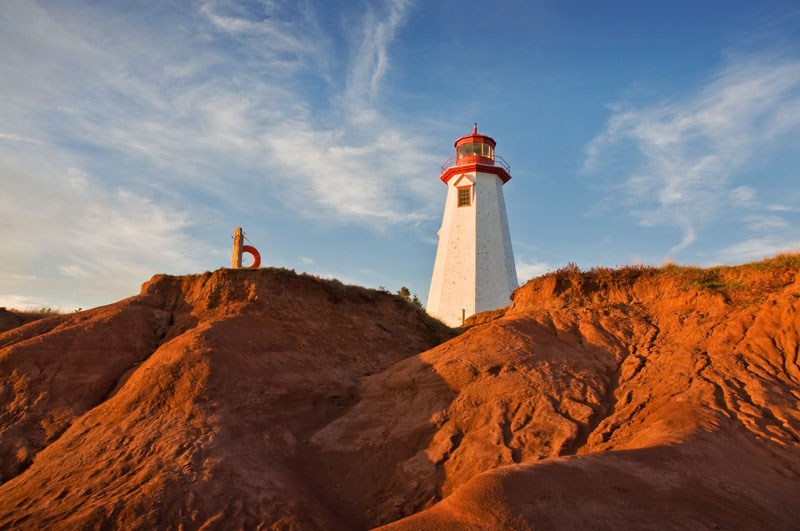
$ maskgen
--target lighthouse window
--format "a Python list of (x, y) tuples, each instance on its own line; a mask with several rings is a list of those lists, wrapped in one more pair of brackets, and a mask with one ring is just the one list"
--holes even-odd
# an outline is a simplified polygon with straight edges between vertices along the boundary
[(458, 207), (466, 206), (470, 206), (470, 187), (468, 186), (466, 187), (458, 188)]
[(494, 159), (494, 154), (492, 146), (488, 144), (472, 142), (474, 143), (466, 143), (459, 146), (457, 150), (457, 158), (460, 158), (470, 156), (480, 156), (492, 159)]

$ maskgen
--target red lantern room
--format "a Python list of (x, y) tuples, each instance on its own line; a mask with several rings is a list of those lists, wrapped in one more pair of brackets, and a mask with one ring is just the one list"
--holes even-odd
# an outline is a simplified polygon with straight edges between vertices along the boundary
[(475, 123), (472, 134), (460, 137), (455, 141), (456, 155), (448, 159), (442, 167), (441, 180), (447, 183), (452, 176), (471, 171), (477, 171), (496, 174), (504, 183), (511, 179), (509, 165), (500, 157), (495, 155), (496, 142), (490, 136), (477, 134), (477, 125)]
[(494, 165), (494, 150), (496, 143), (493, 139), (487, 136), (477, 134), (477, 124), (474, 124), (473, 133), (462, 137), (456, 140), (454, 145), (456, 149), (457, 164), (477, 163)]

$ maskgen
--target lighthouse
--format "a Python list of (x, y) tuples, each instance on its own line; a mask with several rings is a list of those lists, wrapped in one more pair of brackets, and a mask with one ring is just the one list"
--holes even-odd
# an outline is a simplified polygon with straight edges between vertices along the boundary
[(442, 224), (438, 234), (439, 240), (426, 308), (428, 312), (450, 326), (460, 326), (465, 318), (479, 312), (500, 308), (510, 304), (510, 295), (517, 288), (518, 283), (502, 186), (511, 178), (509, 165), (500, 157), (495, 155), (496, 142), (490, 137), (478, 134), (475, 124), (472, 134), (460, 137), (455, 142), (456, 154), (448, 159), (441, 168), (440, 179), (448, 186)]

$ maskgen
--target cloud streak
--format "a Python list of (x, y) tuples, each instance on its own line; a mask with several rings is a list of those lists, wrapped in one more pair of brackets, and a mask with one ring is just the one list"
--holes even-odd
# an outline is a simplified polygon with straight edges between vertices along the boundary
[[(170, 272), (192, 267), (197, 260), (195, 253), (208, 253), (209, 249), (195, 249), (185, 233), (190, 224), (187, 213), (154, 202), (145, 196), (124, 188), (108, 188), (76, 168), (68, 168), (64, 174), (50, 175), (43, 169), (35, 173), (5, 163), (0, 165), (0, 174), (15, 181), (13, 194), (0, 196), (0, 224), (6, 234), (0, 241), (0, 253), (4, 258), (0, 271), (0, 305), (13, 305), (26, 298), (40, 302), (44, 297), (29, 296), (38, 292), (54, 293), (56, 285), (68, 278), (72, 291), (69, 295), (50, 295), (51, 305), (65, 306), (69, 297), (87, 300), (96, 304), (105, 301), (110, 294), (134, 294), (140, 283), (168, 265)], [(20, 270), (35, 273), (23, 276), (13, 273)]]
[[(66, 30), (47, 12), (30, 8), (28, 25), (52, 26), (58, 42), (43, 41), (40, 46), (69, 67), (41, 86), (59, 86), (59, 91), (37, 88), (41, 98), (56, 101), (56, 107), (43, 110), (30, 105), (29, 112), (13, 122), (21, 127), (3, 134), (9, 139), (39, 138), (23, 130), (31, 123), (49, 121), (49, 127), (31, 133), (70, 138), (79, 145), (102, 149), (153, 168), (180, 184), (205, 187), (207, 192), (218, 192), (221, 174), (226, 175), (226, 182), (246, 186), (256, 176), (277, 192), (275, 196), (310, 215), (373, 226), (416, 221), (433, 216), (432, 202), (437, 190), (427, 174), (439, 159), (425, 151), (425, 139), (385, 119), (376, 105), (381, 80), (389, 69), (388, 49), (408, 10), (409, 2), (387, 2), (381, 19), (377, 7), (368, 9), (362, 24), (363, 33), (346, 68), (344, 86), (326, 79), (331, 60), (326, 50), (329, 41), (310, 8), (303, 10), (273, 2), (259, 4), (261, 11), (246, 10), (237, 3), (208, 1), (200, 5), (193, 30), (182, 35), (162, 37), (136, 26), (121, 31), (116, 20), (91, 32), (80, 19)], [(321, 111), (311, 95), (303, 93), (295, 76), (319, 75), (334, 92)], [(33, 87), (27, 67), (8, 76), (24, 80), (11, 90), (21, 95)], [(59, 53), (56, 46), (68, 35), (93, 35), (92, 40), (75, 39)]]
[[(758, 218), (758, 211), (770, 208), (759, 203), (756, 189), (749, 186), (734, 186), (738, 177), (753, 170), (748, 167), (753, 161), (767, 157), (771, 146), (788, 141), (800, 130), (800, 61), (754, 58), (733, 64), (722, 70), (702, 88), (684, 98), (639, 108), (623, 103), (611, 106), (612, 113), (605, 130), (587, 145), (584, 173), (602, 174), (612, 166), (629, 168), (620, 187), (623, 193), (623, 203), (643, 226), (673, 226), (682, 229), (682, 238), (668, 253), (676, 253), (695, 243), (704, 227), (727, 217), (738, 217), (742, 209), (755, 215), (741, 219), (754, 230), (769, 230), (783, 226), (779, 217)], [(631, 147), (639, 156), (638, 163), (632, 166), (616, 156)]]
[(380, 91), (381, 80), (389, 69), (389, 58), (388, 47), (403, 22), (412, 3), (404, 0), (394, 0), (384, 4), (387, 14), (381, 18), (375, 12), (374, 8), (370, 8), (362, 23), (362, 38), (353, 56), (347, 78), (346, 100), (349, 112), (354, 115), (354, 121), (358, 122), (374, 117), (370, 109)]
[[(195, 236), (209, 220), (206, 212), (234, 210), (243, 196), (256, 190), (302, 216), (332, 223), (354, 223), (380, 230), (399, 224), (412, 225), (437, 216), (437, 182), (429, 176), (439, 159), (426, 150), (425, 139), (386, 119), (379, 104), (382, 84), (390, 67), (390, 46), (407, 18), (410, 2), (372, 3), (356, 26), (362, 29), (344, 63), (331, 53), (332, 43), (346, 41), (312, 3), (205, 1), (192, 8), (154, 2), (148, 9), (122, 13), (109, 3), (76, 8), (10, 0), (0, 5), (0, 45), (6, 51), (0, 67), (0, 117), (0, 181), (5, 192), (0, 237), (7, 276), (35, 260), (37, 284), (10, 282), (0, 286), (9, 295), (11, 289), (42, 291), (67, 278), (76, 291), (92, 292), (91, 301), (118, 299), (156, 271), (202, 268), (202, 251), (209, 247)], [(24, 231), (38, 235), (21, 243), (13, 236)], [(199, 202), (188, 211), (189, 197)]]
[(516, 259), (516, 269), (520, 286), (532, 278), (538, 277), (555, 269), (547, 263), (534, 259), (530, 260), (524, 260)]

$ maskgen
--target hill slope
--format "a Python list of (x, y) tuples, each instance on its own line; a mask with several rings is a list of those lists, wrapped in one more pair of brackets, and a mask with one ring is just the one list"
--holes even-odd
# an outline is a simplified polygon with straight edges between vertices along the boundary
[(601, 270), (583, 273), (572, 267), (531, 281), (516, 291), (512, 307), (443, 344), (451, 335), (393, 296), (273, 270), (229, 271), (186, 277), (154, 277), (138, 296), (107, 307), (41, 320), (0, 335), (0, 528), (101, 526), (198, 528), (363, 529), (387, 523), (390, 529), (466, 528), (557, 529), (572, 528), (794, 528), (800, 514), (800, 372), (799, 361), (800, 259), (789, 257), (746, 266), (708, 270), (684, 268)]
[[(532, 281), (516, 292), (514, 303), (505, 316), (422, 355), (456, 395), (446, 403), (431, 407), (431, 443), (424, 449), (438, 482), (424, 486), (433, 497), (451, 496), (426, 511), (391, 525), (389, 529), (458, 528), (573, 529), (667, 529), (795, 529), (800, 509), (800, 359), (800, 285), (796, 263), (789, 269), (780, 262), (705, 271), (671, 267), (660, 270), (632, 269), (582, 274), (573, 269)], [(347, 441), (346, 429), (330, 435)], [(335, 423), (343, 425), (355, 410)]]
[(209, 274), (185, 277), (156, 277), (143, 287), (141, 295), (104, 308), (38, 321), (0, 335), (0, 474), (0, 527), (56, 525), (63, 528), (112, 525), (124, 528), (149, 528), (181, 523), (191, 528), (209, 524), (254, 527), (263, 521), (295, 527), (350, 527), (350, 522), (339, 518), (328, 486), (317, 482), (316, 462), (307, 439), (354, 402), (359, 379), (440, 342), (451, 334), (398, 297), (276, 270), (222, 270)]

